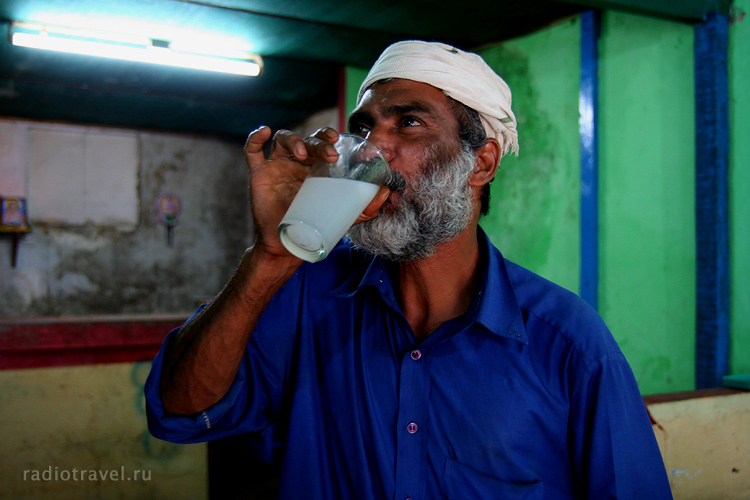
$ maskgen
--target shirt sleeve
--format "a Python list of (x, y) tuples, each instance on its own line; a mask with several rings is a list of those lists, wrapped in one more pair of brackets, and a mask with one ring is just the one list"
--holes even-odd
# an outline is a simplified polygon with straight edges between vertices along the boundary
[(631, 370), (624, 356), (619, 352), (604, 355), (589, 365), (585, 375), (574, 390), (571, 405), (571, 429), (574, 442), (574, 463), (581, 488), (588, 499), (640, 500), (647, 498), (654, 500), (673, 499), (662, 457), (642, 398)]
[(160, 395), (160, 383), (164, 360), (164, 352), (171, 338), (178, 332), (179, 328), (170, 332), (154, 360), (145, 385), (146, 412), (149, 429), (152, 435), (162, 440), (179, 443), (191, 443), (262, 430), (278, 422), (288, 391), (294, 346), (299, 328), (299, 321), (294, 297), (300, 295), (293, 290), (293, 283), (288, 283), (267, 307), (251, 337), (235, 378), (228, 391), (222, 399), (208, 409), (191, 416), (182, 416), (165, 413)]

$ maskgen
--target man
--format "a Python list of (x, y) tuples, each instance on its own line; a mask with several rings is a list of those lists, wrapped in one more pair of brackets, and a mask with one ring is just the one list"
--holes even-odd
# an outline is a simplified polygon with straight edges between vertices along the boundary
[(576, 296), (502, 258), (478, 226), (479, 216), (487, 209), (488, 187), (504, 154), (518, 149), (509, 88), (479, 57), (442, 44), (411, 41), (394, 44), (383, 53), (364, 82), (348, 127), (382, 148), (398, 180), (380, 192), (342, 243), (322, 263), (308, 264), (290, 255), (279, 242), (275, 229), (314, 158), (334, 159), (335, 130), (323, 129), (307, 140), (287, 132), (276, 133), (268, 160), (261, 151), (271, 132), (263, 127), (250, 134), (246, 146), (257, 238), (220, 296), (169, 336), (155, 362), (146, 387), (150, 428), (156, 437), (177, 442), (193, 442), (260, 430), (281, 421), (288, 432), (280, 496), (285, 499), (413, 499), (512, 498), (537, 499), (671, 499), (664, 466), (638, 389), (625, 359), (601, 319)]

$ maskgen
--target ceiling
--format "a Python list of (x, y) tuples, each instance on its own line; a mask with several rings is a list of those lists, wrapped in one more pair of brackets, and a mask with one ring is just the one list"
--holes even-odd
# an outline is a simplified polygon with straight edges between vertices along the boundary
[[(697, 22), (709, 12), (729, 13), (729, 0), (472, 0), (457, 6), (457, 1), (433, 0), (0, 0), (0, 116), (68, 122), (204, 133), (241, 137), (261, 123), (275, 128), (290, 127), (316, 111), (337, 105), (341, 68), (348, 66), (368, 68), (387, 45), (401, 39), (439, 40), (468, 50), (521, 36), (591, 8), (619, 10), (686, 22)], [(245, 77), (55, 53), (11, 46), (8, 41), (9, 22), (15, 20), (143, 34), (156, 38), (218, 38), (248, 45), (265, 60), (260, 77)]]

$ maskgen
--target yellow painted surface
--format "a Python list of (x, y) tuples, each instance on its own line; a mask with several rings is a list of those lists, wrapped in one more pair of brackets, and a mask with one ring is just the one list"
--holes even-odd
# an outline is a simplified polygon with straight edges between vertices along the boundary
[(650, 405), (649, 410), (653, 418), (658, 424), (653, 427), (662, 453), (675, 500), (750, 500), (750, 392), (739, 392), (731, 395), (691, 399)]
[(93, 498), (104, 500), (129, 498), (148, 499), (176, 498), (202, 500), (208, 497), (207, 449), (205, 444), (179, 445), (163, 442), (149, 435), (147, 428), (142, 387), (151, 363), (123, 363), (73, 367), (0, 371), (0, 499), (70, 499)]

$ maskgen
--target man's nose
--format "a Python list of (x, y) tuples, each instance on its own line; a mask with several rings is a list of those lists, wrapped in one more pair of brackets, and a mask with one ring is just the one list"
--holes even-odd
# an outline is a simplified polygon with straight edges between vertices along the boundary
[(380, 128), (373, 127), (367, 135), (366, 139), (372, 143), (380, 149), (389, 163), (393, 160), (394, 154), (393, 142), (387, 133), (387, 132)]

